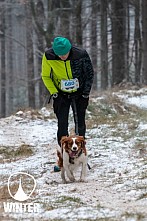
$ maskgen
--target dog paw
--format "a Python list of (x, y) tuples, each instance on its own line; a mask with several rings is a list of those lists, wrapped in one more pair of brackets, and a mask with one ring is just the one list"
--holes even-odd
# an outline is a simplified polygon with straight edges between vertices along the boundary
[(70, 179), (70, 182), (75, 182), (75, 178), (73, 177), (68, 179)]
[(63, 185), (64, 184), (67, 184), (67, 181), (66, 180), (62, 180)]
[(80, 179), (79, 182), (85, 182), (85, 179)]

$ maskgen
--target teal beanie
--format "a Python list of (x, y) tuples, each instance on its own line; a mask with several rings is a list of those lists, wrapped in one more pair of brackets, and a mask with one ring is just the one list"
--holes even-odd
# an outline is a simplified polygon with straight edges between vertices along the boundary
[(61, 37), (58, 37), (54, 38), (53, 46), (52, 47), (54, 51), (55, 54), (60, 56), (65, 55), (69, 52), (71, 48), (71, 44), (69, 40), (67, 38)]

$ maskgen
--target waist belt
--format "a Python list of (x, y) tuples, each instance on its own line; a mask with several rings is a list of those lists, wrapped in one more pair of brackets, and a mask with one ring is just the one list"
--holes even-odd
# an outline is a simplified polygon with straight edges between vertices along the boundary
[(79, 91), (73, 92), (70, 93), (59, 90), (58, 89), (58, 93), (62, 95), (63, 96), (65, 96), (70, 99), (70, 98), (74, 98), (78, 97), (81, 93)]

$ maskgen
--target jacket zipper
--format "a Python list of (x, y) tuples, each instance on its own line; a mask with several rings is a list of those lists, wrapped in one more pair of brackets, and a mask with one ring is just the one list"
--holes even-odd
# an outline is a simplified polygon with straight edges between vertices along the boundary
[(66, 72), (68, 79), (70, 79), (67, 68), (66, 61), (64, 61)]

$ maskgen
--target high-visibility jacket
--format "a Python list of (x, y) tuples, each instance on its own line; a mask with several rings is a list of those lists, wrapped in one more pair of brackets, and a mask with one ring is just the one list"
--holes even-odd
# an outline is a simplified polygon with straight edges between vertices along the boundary
[(60, 91), (61, 91), (61, 80), (78, 79), (79, 83), (79, 88), (75, 90), (70, 91), (69, 93), (75, 92), (76, 91), (80, 93), (85, 95), (89, 95), (91, 88), (94, 74), (92, 64), (89, 56), (86, 50), (78, 48), (79, 47), (72, 46), (70, 53), (66, 61), (61, 60), (54, 52), (52, 48), (48, 48), (45, 52), (42, 59), (42, 79), (46, 87), (50, 93), (51, 95)]

